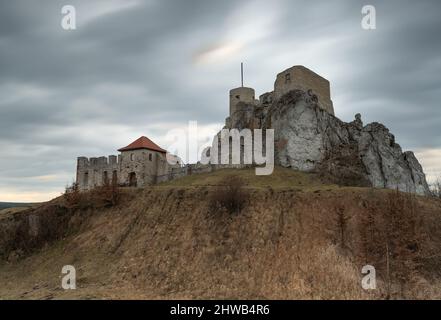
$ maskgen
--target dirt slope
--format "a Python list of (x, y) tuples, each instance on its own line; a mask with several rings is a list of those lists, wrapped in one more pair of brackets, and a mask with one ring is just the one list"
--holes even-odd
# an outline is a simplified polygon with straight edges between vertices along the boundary
[[(110, 206), (90, 197), (76, 206), (69, 205), (61, 197), (39, 207), (0, 216), (0, 298), (48, 299), (59, 298), (99, 299), (104, 298), (144, 298), (151, 299), (172, 298), (328, 299), (441, 298), (441, 262), (439, 254), (441, 247), (441, 204), (439, 200), (403, 195), (393, 191), (323, 185), (315, 176), (279, 168), (272, 176), (256, 177), (253, 170), (223, 170), (209, 174), (194, 176), (142, 190), (125, 190), (118, 205)], [(207, 203), (223, 176), (232, 173), (244, 177), (249, 198), (240, 214), (212, 213)], [(369, 292), (361, 289), (361, 267), (370, 263), (377, 268), (377, 289)], [(76, 267), (78, 289), (67, 291), (61, 289), (61, 267), (68, 264)]]

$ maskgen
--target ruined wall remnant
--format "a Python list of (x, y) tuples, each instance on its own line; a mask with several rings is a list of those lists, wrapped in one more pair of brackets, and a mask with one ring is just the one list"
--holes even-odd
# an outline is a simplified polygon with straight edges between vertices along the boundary
[(101, 186), (105, 184), (110, 183), (115, 179), (118, 184), (119, 182), (119, 165), (118, 156), (112, 155), (108, 157), (91, 157), (93, 158), (79, 157), (77, 160), (77, 173), (76, 182), (81, 190), (90, 190), (98, 186)]

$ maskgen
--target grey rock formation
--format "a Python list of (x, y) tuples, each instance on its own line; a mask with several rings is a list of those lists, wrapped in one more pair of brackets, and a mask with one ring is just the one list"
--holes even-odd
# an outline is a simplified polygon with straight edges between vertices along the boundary
[(242, 114), (238, 114), (232, 117), (231, 128), (273, 128), (275, 135), (275, 162), (282, 166), (304, 171), (315, 171), (327, 174), (342, 181), (342, 184), (368, 186), (393, 189), (425, 195), (430, 193), (422, 167), (412, 152), (408, 151), (403, 153), (401, 147), (395, 142), (395, 138), (384, 125), (374, 122), (364, 126), (360, 115), (356, 114), (354, 122), (346, 123), (317, 106), (317, 97), (310, 91), (292, 90), (276, 101), (272, 101), (265, 97), (265, 106), (261, 103), (253, 109), (244, 105), (241, 109)]

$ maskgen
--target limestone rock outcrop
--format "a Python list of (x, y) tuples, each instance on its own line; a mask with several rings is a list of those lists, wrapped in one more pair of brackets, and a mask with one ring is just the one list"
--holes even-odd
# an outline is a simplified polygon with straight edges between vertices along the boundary
[(353, 122), (346, 123), (319, 107), (317, 103), (317, 98), (312, 91), (292, 90), (275, 101), (248, 108), (244, 105), (234, 114), (230, 118), (227, 127), (240, 129), (251, 128), (274, 129), (275, 139), (275, 164), (303, 171), (315, 171), (327, 174), (343, 181), (342, 184), (368, 186), (394, 189), (423, 195), (429, 193), (429, 188), (422, 168), (414, 154), (409, 151), (403, 152), (400, 146), (395, 142), (395, 138), (384, 125), (376, 122), (364, 125), (358, 113)]

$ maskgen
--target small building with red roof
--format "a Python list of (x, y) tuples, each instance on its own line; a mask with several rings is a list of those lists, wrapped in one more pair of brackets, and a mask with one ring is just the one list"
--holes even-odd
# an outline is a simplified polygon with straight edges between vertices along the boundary
[(181, 167), (181, 163), (178, 157), (168, 154), (166, 150), (161, 147), (146, 136), (142, 136), (128, 145), (119, 149), (120, 154), (118, 156), (112, 155), (108, 157), (95, 157), (89, 158), (83, 157), (79, 157), (77, 161), (77, 174), (76, 181), (80, 190), (90, 190), (96, 187), (108, 184), (115, 184), (122, 186), (142, 187), (156, 183), (157, 179), (164, 180), (164, 176), (170, 174), (173, 170)]
[(144, 136), (142, 136), (136, 140), (128, 145), (128, 146), (118, 149), (119, 152), (138, 150), (143, 149), (160, 152), (161, 153), (166, 153), (167, 151), (158, 146), (158, 145), (148, 138)]

